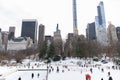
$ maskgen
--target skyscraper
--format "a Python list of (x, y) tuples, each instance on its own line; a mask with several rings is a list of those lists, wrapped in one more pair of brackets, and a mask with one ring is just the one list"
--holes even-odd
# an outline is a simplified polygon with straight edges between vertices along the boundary
[(77, 11), (76, 4), (76, 0), (73, 0), (73, 31), (74, 35), (78, 35), (77, 22)]
[(113, 44), (117, 42), (118, 40), (116, 32), (116, 29), (114, 25), (110, 23), (109, 23), (107, 31), (108, 33), (108, 38), (109, 44)]
[(44, 39), (44, 35), (45, 29), (44, 25), (40, 24), (39, 26), (39, 30), (38, 39), (38, 44), (41, 49)]
[(106, 27), (106, 22), (105, 18), (104, 5), (102, 1), (101, 1), (97, 7), (98, 15), (98, 22), (100, 26), (105, 27)]
[(108, 45), (108, 41), (106, 27), (106, 23), (105, 18), (104, 5), (102, 1), (101, 1), (97, 7), (98, 16), (95, 17), (95, 24), (96, 34), (96, 38), (97, 40), (100, 44), (105, 46)]
[(63, 50), (62, 42), (61, 33), (59, 29), (59, 25), (57, 23), (56, 31), (54, 33), (54, 37), (53, 37), (55, 49), (56, 52), (54, 53), (58, 53), (55, 55), (62, 55), (62, 48)]
[(28, 20), (23, 20), (22, 22), (22, 26), (21, 37), (30, 37), (33, 41), (33, 43), (37, 43), (37, 29), (38, 23), (36, 19), (26, 19)]
[(91, 23), (88, 23), (87, 27), (86, 34), (88, 40), (95, 40), (96, 38), (95, 23), (95, 22)]

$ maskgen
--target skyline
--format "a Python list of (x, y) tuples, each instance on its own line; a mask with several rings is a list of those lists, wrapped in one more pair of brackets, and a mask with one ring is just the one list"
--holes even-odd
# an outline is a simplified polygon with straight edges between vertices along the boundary
[[(72, 0), (43, 0), (22, 0), (0, 0), (0, 11), (1, 9), (0, 16), (0, 28), (2, 28), (2, 31), (9, 31), (9, 27), (11, 26), (15, 26), (16, 28), (15, 32), (15, 36), (17, 36), (17, 37), (21, 35), (22, 20), (25, 19), (37, 19), (39, 24), (41, 24), (45, 25), (45, 34), (48, 35), (52, 35), (53, 37), (53, 34), (56, 28), (57, 24), (59, 24), (59, 28), (61, 31), (62, 38), (66, 38), (68, 33), (73, 33), (73, 21)], [(116, 26), (120, 26), (119, 20), (120, 22), (120, 15), (119, 17), (120, 12), (118, 11), (120, 6), (119, 7), (120, 1), (118, 0), (108, 0), (110, 1), (104, 0), (90, 0), (92, 1), (84, 0), (85, 1), (80, 0), (76, 0), (77, 2), (77, 19), (79, 36), (81, 34), (85, 35), (86, 34), (85, 30), (86, 32), (87, 23), (90, 23), (95, 21), (95, 16), (97, 16), (97, 7), (100, 1), (103, 1), (104, 5), (106, 22), (106, 27), (108, 27), (108, 21), (110, 21)]]

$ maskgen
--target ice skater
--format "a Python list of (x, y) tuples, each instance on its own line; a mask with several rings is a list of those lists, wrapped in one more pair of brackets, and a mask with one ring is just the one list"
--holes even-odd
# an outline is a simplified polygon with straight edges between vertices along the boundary
[(59, 67), (57, 65), (57, 72), (59, 72)]
[(18, 80), (21, 80), (21, 77), (19, 77)]
[(33, 79), (34, 75), (33, 72), (31, 76)]
[(110, 72), (108, 72), (108, 76), (110, 76)]
[(113, 80), (111, 76), (110, 76), (108, 80)]
[(40, 74), (38, 72), (37, 76), (39, 79)]
[(101, 71), (104, 72), (104, 69), (102, 67)]
[(91, 69), (90, 67), (90, 72), (93, 73), (92, 67)]

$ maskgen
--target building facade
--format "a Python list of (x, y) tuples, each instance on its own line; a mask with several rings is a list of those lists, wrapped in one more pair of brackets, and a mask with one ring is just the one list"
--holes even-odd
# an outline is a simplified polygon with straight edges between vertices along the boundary
[(46, 35), (45, 38), (45, 43), (46, 41), (48, 48), (50, 45), (53, 41), (53, 37), (49, 35)]
[(116, 32), (118, 40), (120, 41), (120, 27), (118, 27), (120, 26), (116, 27)]
[(107, 31), (108, 33), (108, 40), (109, 44), (113, 44), (117, 42), (118, 40), (116, 32), (116, 29), (114, 25), (110, 23), (109, 23)]
[(40, 23), (39, 28), (38, 41), (38, 46), (41, 48), (44, 41), (44, 40), (45, 36), (44, 38), (45, 34), (44, 36), (45, 32), (45, 26), (41, 24)]
[(108, 45), (108, 41), (106, 27), (106, 22), (105, 18), (104, 5), (102, 1), (101, 1), (97, 7), (98, 16), (95, 17), (95, 23), (96, 37), (97, 41), (102, 45), (107, 46)]
[(5, 49), (5, 45), (3, 45), (2, 41), (2, 37), (1, 28), (0, 31), (0, 51), (4, 51)]
[(101, 24), (101, 27), (106, 27), (106, 22), (105, 18), (104, 5), (102, 1), (101, 1), (97, 7), (98, 15), (98, 21), (100, 26)]
[(15, 37), (15, 27), (9, 27), (9, 29), (8, 40), (9, 40)]
[(16, 38), (8, 40), (7, 51), (13, 51), (24, 50), (33, 46), (33, 42), (32, 39), (31, 39), (28, 37), (19, 37), (17, 38)]
[(21, 37), (29, 37), (34, 41), (32, 42), (37, 44), (37, 29), (38, 23), (36, 19), (27, 19), (22, 21), (22, 26)]
[(63, 52), (62, 48), (63, 49), (62, 43), (61, 32), (59, 29), (59, 25), (57, 23), (56, 32), (55, 30), (53, 38), (54, 42), (55, 48), (56, 53), (55, 51), (56, 55), (62, 55), (62, 50)]
[(7, 49), (8, 38), (9, 32), (7, 31), (3, 31), (1, 32), (2, 36), (2, 43), (4, 46), (6, 52)]
[(96, 40), (96, 35), (95, 26), (95, 22), (91, 23), (88, 23), (86, 31), (86, 36), (88, 40)]

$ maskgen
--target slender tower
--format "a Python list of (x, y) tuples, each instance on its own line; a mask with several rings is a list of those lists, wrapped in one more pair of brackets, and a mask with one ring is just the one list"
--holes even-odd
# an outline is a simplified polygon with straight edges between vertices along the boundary
[(77, 13), (76, 4), (76, 0), (73, 0), (73, 31), (74, 35), (78, 35), (77, 22)]

